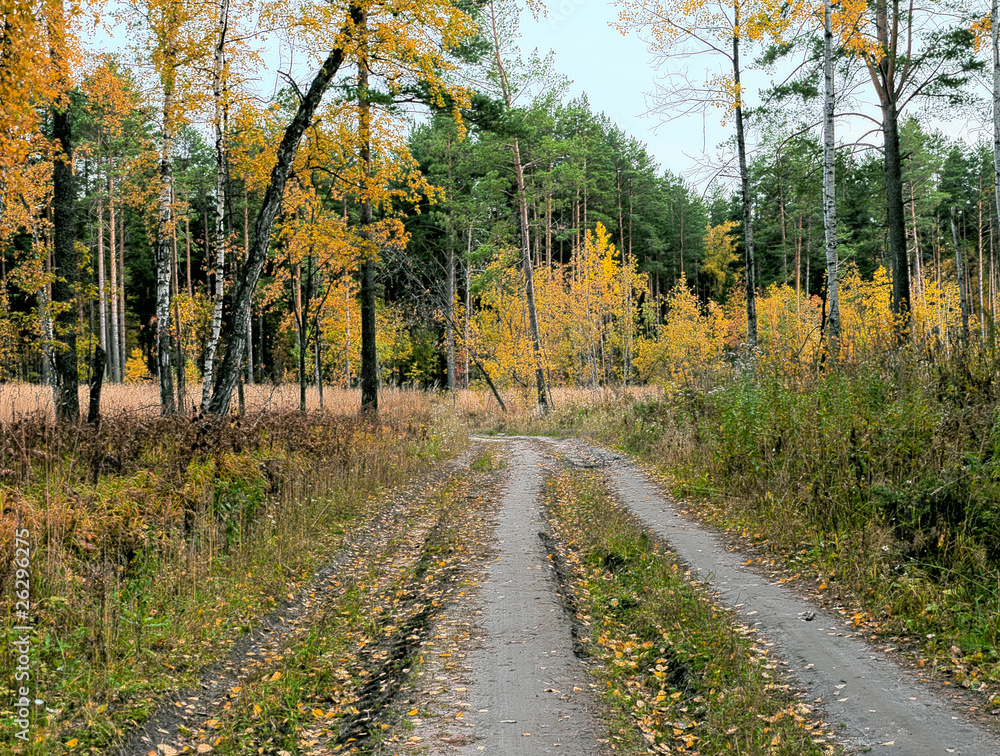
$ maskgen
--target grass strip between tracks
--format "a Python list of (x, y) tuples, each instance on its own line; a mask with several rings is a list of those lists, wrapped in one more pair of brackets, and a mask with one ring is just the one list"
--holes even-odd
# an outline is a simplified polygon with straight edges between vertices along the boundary
[(701, 585), (692, 580), (663, 544), (657, 542), (622, 505), (614, 501), (599, 473), (566, 469), (546, 481), (546, 506), (555, 537), (552, 554), (564, 587), (565, 597), (577, 617), (579, 644), (602, 664), (594, 668), (608, 711), (613, 750), (629, 753), (667, 753), (802, 756), (836, 753), (830, 726), (810, 706), (797, 699), (763, 642), (756, 641), (754, 631), (734, 624), (732, 615), (714, 605)]

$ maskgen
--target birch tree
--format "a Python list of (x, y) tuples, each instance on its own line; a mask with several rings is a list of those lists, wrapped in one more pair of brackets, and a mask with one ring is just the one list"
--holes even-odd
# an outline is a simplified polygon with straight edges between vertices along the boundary
[(135, 22), (148, 36), (149, 56), (157, 75), (160, 99), (160, 133), (158, 159), (157, 202), (156, 222), (153, 249), (156, 274), (156, 297), (155, 316), (157, 376), (159, 381), (161, 413), (165, 415), (176, 412), (172, 371), (171, 284), (175, 223), (173, 207), (174, 193), (174, 144), (179, 128), (183, 123), (182, 70), (195, 47), (186, 35), (190, 34), (191, 10), (186, 0), (143, 0), (135, 6)]
[[(248, 344), (247, 336), (250, 320), (251, 304), (267, 255), (273, 223), (279, 209), (287, 180), (302, 136), (312, 119), (327, 89), (339, 70), (345, 58), (345, 39), (341, 37), (330, 51), (299, 104), (295, 114), (285, 129), (277, 151), (276, 159), (256, 218), (248, 252), (234, 291), (232, 317), (223, 323), (221, 338), (227, 346), (207, 410), (208, 414), (221, 415), (228, 412), (234, 390), (239, 377), (242, 359)], [(351, 5), (348, 22), (344, 26), (344, 32), (360, 21), (360, 8)]]
[(1000, 9), (1000, 1), (992, 0), (990, 19), (990, 42), (993, 84), (992, 92), (993, 118), (994, 163), (994, 196), (997, 213), (1000, 218)]
[[(359, 203), (362, 229), (372, 225), (386, 192), (381, 192), (370, 166), (378, 157), (372, 149), (373, 140), (366, 139), (366, 116), (375, 104), (401, 96), (428, 101), (440, 108), (461, 99), (458, 88), (447, 82), (442, 74), (452, 67), (445, 53), (469, 39), (474, 29), (468, 14), (447, 0), (429, 0), (419, 3), (356, 0), (347, 4), (321, 4), (306, 10), (315, 15), (305, 27), (315, 31), (317, 18), (322, 19), (321, 28), (337, 28), (334, 38), (319, 33), (307, 43), (315, 51), (325, 42), (332, 42), (323, 64), (299, 102), (295, 115), (285, 129), (251, 237), (249, 251), (234, 292), (231, 320), (224, 322), (221, 337), (226, 349), (208, 409), (213, 415), (227, 412), (246, 346), (251, 300), (266, 260), (271, 232), (302, 136), (313, 121), (324, 95), (344, 65), (357, 66), (350, 84), (344, 82), (358, 111), (358, 161), (364, 166)], [(362, 410), (370, 414), (377, 412), (377, 351), (374, 307), (378, 242), (368, 233), (362, 275)]]
[(213, 383), (216, 351), (221, 331), (223, 306), (226, 238), (224, 222), (226, 167), (227, 163), (224, 119), (225, 109), (223, 94), (225, 66), (226, 35), (228, 30), (229, 0), (220, 0), (216, 43), (214, 47), (213, 90), (216, 167), (215, 226), (214, 234), (215, 270), (213, 314), (205, 354), (201, 405), (203, 411), (209, 404)]
[(951, 234), (955, 251), (956, 272), (959, 292), (960, 308), (962, 328), (962, 336), (965, 344), (968, 344), (970, 331), (969, 324), (969, 311), (967, 291), (968, 287), (965, 254), (960, 242), (957, 220), (957, 208), (952, 204), (949, 209)]
[(827, 334), (830, 354), (835, 361), (839, 358), (840, 326), (838, 275), (838, 260), (836, 218), (836, 191), (835, 174), (836, 152), (835, 115), (836, 94), (835, 82), (833, 17), (830, 0), (823, 0), (824, 32), (824, 169), (823, 195), (825, 240), (827, 272), (827, 303), (828, 307)]

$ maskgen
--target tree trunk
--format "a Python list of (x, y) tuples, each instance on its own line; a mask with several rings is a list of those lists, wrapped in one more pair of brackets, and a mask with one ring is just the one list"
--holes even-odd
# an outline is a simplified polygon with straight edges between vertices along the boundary
[[(177, 389), (177, 411), (183, 414), (186, 412), (186, 361), (183, 348), (183, 337), (179, 306), (179, 259), (177, 249), (177, 223), (173, 211), (176, 206), (176, 196), (172, 193), (171, 202), (172, 214), (171, 233), (172, 296), (173, 306), (173, 334), (176, 357)], [(176, 188), (172, 185), (172, 191)]]
[(319, 408), (321, 412), (324, 408), (324, 397), (322, 373), (321, 345), (320, 343), (321, 339), (319, 317), (318, 310), (314, 319), (314, 335), (315, 357), (315, 377), (318, 394)]
[[(742, 101), (740, 85), (739, 31), (733, 37), (733, 74), (737, 92), (736, 117), (737, 142), (741, 181), (745, 246), (746, 290), (746, 304), (748, 324), (748, 347), (755, 350), (757, 344), (756, 284), (752, 218), (752, 200), (746, 154)], [(738, 30), (740, 25), (739, 4), (735, 3), (735, 23)]]
[(122, 213), (121, 223), (118, 241), (119, 269), (121, 278), (118, 291), (118, 302), (120, 329), (119, 336), (120, 372), (122, 380), (124, 380), (126, 361), (127, 363), (126, 341), (125, 297), (124, 293), (125, 285), (125, 266), (124, 262), (125, 242), (125, 234), (124, 213)]
[[(295, 115), (285, 131), (277, 152), (277, 159), (256, 218), (249, 257), (241, 272), (233, 300), (232, 316), (223, 326), (221, 337), (227, 346), (207, 412), (216, 415), (227, 413), (240, 372), (243, 354), (247, 346), (247, 335), (251, 301), (267, 256), (271, 230), (302, 134), (308, 126), (326, 90), (342, 64), (344, 53), (342, 48), (336, 48), (329, 54), (300, 103)], [(353, 4), (350, 11), (352, 22), (357, 25), (361, 19), (361, 10)]]
[(984, 292), (983, 285), (983, 244), (984, 240), (983, 229), (983, 207), (982, 196), (983, 192), (982, 179), (982, 173), (980, 169), (980, 180), (978, 208), (978, 222), (977, 226), (978, 234), (978, 242), (977, 246), (978, 260), (978, 309), (981, 333), (979, 337), (984, 338), (985, 334)]
[[(253, 327), (252, 306), (251, 309), (251, 316), (247, 318), (246, 381), (249, 385), (254, 385), (255, 380), (254, 371), (253, 340)], [(244, 238), (243, 242), (244, 252), (244, 265), (249, 258), (249, 234), (248, 211), (248, 190), (244, 182), (244, 206), (243, 210), (244, 230)]]
[[(876, 5), (876, 33), (883, 54), (877, 64), (870, 64), (869, 69), (875, 81), (881, 109), (884, 138), (884, 162), (889, 256), (892, 278), (892, 310), (898, 316), (907, 317), (911, 306), (910, 285), (906, 247), (902, 173), (899, 138), (895, 61), (893, 57), (897, 29), (895, 25), (890, 31), (886, 0), (877, 0)], [(894, 22), (898, 21), (898, 11), (894, 15)], [(899, 324), (905, 330), (905, 321)]]
[(802, 244), (803, 240), (802, 225), (802, 214), (800, 211), (795, 228), (795, 277), (796, 307), (797, 313), (799, 308), (799, 301), (801, 300), (802, 258)]
[(446, 318), (446, 355), (447, 385), (449, 392), (454, 392), (456, 387), (456, 363), (454, 317), (456, 289), (456, 253), (457, 239), (453, 232), (449, 236), (447, 255)]
[(827, 274), (827, 335), (830, 355), (835, 361), (839, 358), (840, 324), (838, 280), (838, 257), (836, 223), (835, 168), (836, 151), (835, 130), (835, 89), (831, 0), (824, 0), (824, 49), (825, 73), (824, 142), (824, 222)]
[(776, 163), (777, 173), (775, 180), (778, 185), (779, 212), (782, 256), (782, 283), (787, 283), (789, 278), (787, 269), (788, 263), (786, 210), (784, 195), (784, 182), (781, 170), (781, 154), (779, 150)]
[[(73, 286), (77, 271), (75, 245), (75, 196), (72, 165), (72, 147), (69, 102), (62, 107), (54, 107), (52, 113), (52, 132), (57, 151), (53, 161), (53, 264), (52, 303), (69, 303), (73, 296)], [(79, 419), (78, 377), (76, 344), (77, 338), (72, 309), (66, 306), (55, 318), (56, 333), (62, 344), (53, 350), (54, 400), (56, 421), (63, 423), (76, 423)]]
[(917, 216), (915, 210), (915, 196), (913, 183), (911, 181), (910, 188), (910, 205), (914, 244), (915, 280), (916, 292), (917, 298), (922, 298), (924, 293), (924, 280), (922, 258), (919, 242), (919, 231), (917, 223)]
[(1000, 11), (998, 11), (998, 0), (992, 0), (991, 11), (991, 41), (993, 65), (993, 105), (994, 145), (994, 191), (997, 216), (1000, 219)]
[(226, 152), (224, 124), (223, 82), (225, 62), (225, 42), (228, 24), (228, 0), (221, 0), (217, 42), (214, 54), (213, 88), (216, 166), (216, 190), (214, 239), (216, 255), (215, 264), (213, 302), (213, 315), (205, 354), (201, 405), (204, 412), (210, 402), (214, 376), (216, 353), (221, 333), (224, 296), (225, 234), (224, 219)]
[(155, 260), (157, 277), (156, 296), (156, 330), (157, 364), (160, 392), (161, 414), (166, 415), (176, 412), (173, 388), (171, 358), (170, 313), (172, 213), (171, 203), (173, 178), (174, 78), (173, 63), (168, 60), (162, 75), (164, 100), (163, 109), (158, 221), (155, 245)]
[(908, 256), (906, 250), (904, 208), (902, 194), (902, 178), (897, 115), (895, 103), (887, 101), (883, 103), (883, 124), (885, 136), (885, 179), (890, 259), (892, 270), (892, 309), (896, 315), (905, 315), (909, 312), (911, 304), (909, 275), (908, 270)]
[[(41, 335), (41, 372), (43, 385), (55, 387), (56, 383), (53, 376), (53, 367), (55, 363), (52, 309), (51, 283), (47, 281), (40, 286), (37, 296), (39, 317), (39, 328)], [(51, 275), (53, 265), (51, 249), (47, 249), (43, 251), (45, 256), (44, 269), (47, 275)], [(36, 225), (32, 224), (32, 249), (37, 252), (41, 250), (41, 243)]]
[(345, 337), (346, 341), (345, 352), (345, 388), (350, 389), (352, 385), (352, 376), (351, 349), (352, 344), (351, 337), (350, 304), (349, 289), (345, 294)]
[(467, 391), (469, 387), (469, 361), (470, 339), (469, 327), (470, 323), (471, 301), (471, 263), (468, 259), (471, 257), (472, 235), (472, 226), (470, 223), (468, 238), (468, 247), (469, 255), (467, 258), (465, 266), (465, 298), (463, 351), (464, 359), (464, 374), (463, 379), (464, 387)]
[(530, 257), (530, 243), (528, 223), (526, 194), (518, 140), (515, 136), (513, 143), (513, 152), (522, 230), (522, 262), (525, 278), (525, 289), (534, 358), (538, 405), (541, 414), (546, 414), (549, 408), (547, 398), (540, 337), (534, 293), (533, 274)]
[[(532, 342), (533, 359), (535, 370), (538, 408), (541, 414), (546, 414), (549, 409), (545, 381), (545, 374), (542, 362), (542, 353), (534, 294), (533, 275), (530, 256), (531, 251), (530, 244), (526, 189), (518, 139), (515, 135), (511, 144), (515, 176), (521, 231), (522, 266), (525, 278), (525, 291)], [(506, 107), (510, 110), (513, 104), (500, 47), (500, 36), (497, 25), (495, 5), (491, 4), (491, 24), (494, 53)], [(586, 183), (584, 189), (584, 226), (586, 226)], [(584, 166), (584, 176), (586, 171), (586, 160)]]
[[(370, 195), (372, 174), (371, 153), (371, 107), (368, 97), (369, 74), (366, 48), (362, 45), (359, 54), (358, 92), (360, 155), (364, 187), (360, 211), (360, 224), (363, 237), (367, 240), (368, 246), (362, 266), (360, 286), (361, 346), (361, 414), (376, 417), (378, 412), (378, 384), (376, 334), (376, 291), (375, 280), (376, 252), (371, 234), (373, 218), (372, 204)], [(359, 19), (360, 37), (366, 34), (367, 10), (362, 10)]]
[(104, 228), (104, 214), (103, 197), (98, 189), (97, 210), (97, 262), (98, 284), (98, 296), (99, 346), (106, 352), (108, 345), (108, 318), (106, 298), (107, 293), (105, 263)]
[[(552, 262), (552, 191), (547, 192), (546, 203), (546, 224), (545, 235), (546, 265), (551, 272)], [(550, 173), (552, 169), (552, 160), (549, 164)]]
[(186, 258), (186, 287), (189, 300), (193, 302), (193, 287), (191, 267), (191, 248), (190, 219), (189, 214), (185, 212), (185, 236)]
[(991, 318), (991, 322), (990, 327), (992, 336), (995, 326), (996, 314), (996, 300), (997, 296), (996, 273), (994, 262), (995, 239), (994, 236), (994, 218), (991, 212), (989, 220), (989, 238), (990, 242), (989, 255), (989, 310)]
[[(296, 264), (293, 269), (293, 304), (297, 335), (298, 360), (299, 400), (301, 414), (306, 414), (306, 376), (305, 372), (306, 356), (308, 349), (308, 343), (306, 331), (308, 300), (303, 295), (301, 276), (301, 264)], [(308, 290), (305, 296), (308, 297)]]
[(964, 256), (961, 249), (956, 220), (956, 209), (953, 205), (950, 210), (951, 229), (955, 251), (961, 314), (962, 320), (962, 337), (967, 343), (969, 336), (969, 315), (965, 265)]
[(119, 383), (123, 380), (123, 369), (124, 361), (119, 348), (119, 325), (117, 301), (119, 292), (116, 240), (116, 226), (117, 222), (115, 208), (113, 179), (109, 174), (108, 183), (109, 227), (110, 234), (109, 241), (110, 285), (109, 300), (109, 329), (110, 333), (108, 353), (109, 357), (109, 377), (112, 382)]
[(87, 423), (96, 426), (100, 424), (100, 403), (106, 363), (106, 350), (99, 345), (95, 350), (89, 386), (89, 395)]

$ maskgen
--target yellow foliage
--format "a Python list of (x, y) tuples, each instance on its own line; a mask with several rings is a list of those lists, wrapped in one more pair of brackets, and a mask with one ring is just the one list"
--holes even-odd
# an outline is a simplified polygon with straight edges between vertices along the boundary
[(970, 29), (973, 35), (973, 40), (974, 48), (977, 53), (982, 51), (984, 47), (990, 44), (990, 39), (992, 31), (992, 22), (990, 16), (986, 15), (973, 22)]
[[(599, 223), (595, 230), (586, 234), (584, 245), (569, 265), (538, 269), (533, 276), (544, 367), (554, 383), (573, 382), (597, 385), (621, 380), (635, 348), (635, 333), (639, 320), (637, 303), (647, 284), (645, 275), (637, 272), (634, 261), (623, 262), (606, 229)], [(527, 385), (534, 368), (522, 271), (514, 252), (496, 257), (488, 266), (487, 276), (492, 283), (481, 296), (481, 307), (473, 319), (473, 351), (481, 355), (493, 379), (497, 383)]]
[(806, 366), (814, 364), (819, 355), (822, 312), (822, 302), (817, 296), (798, 298), (792, 286), (773, 284), (758, 299), (757, 307), (759, 344), (765, 360), (776, 366), (785, 374), (792, 375), (800, 373)]
[(717, 297), (721, 295), (725, 281), (729, 265), (738, 258), (735, 252), (737, 241), (731, 232), (739, 226), (736, 222), (728, 220), (714, 227), (708, 224), (704, 238), (704, 251), (705, 256), (701, 269), (702, 273), (712, 279), (712, 295)]
[(134, 349), (126, 360), (125, 369), (123, 380), (125, 384), (137, 384), (153, 380), (149, 371), (146, 360), (139, 349)]
[(684, 284), (680, 283), (667, 294), (665, 302), (667, 313), (654, 338), (639, 340), (635, 362), (641, 380), (682, 383), (692, 374), (722, 367), (725, 330), (726, 325), (723, 310), (712, 301), (704, 309), (694, 292)]

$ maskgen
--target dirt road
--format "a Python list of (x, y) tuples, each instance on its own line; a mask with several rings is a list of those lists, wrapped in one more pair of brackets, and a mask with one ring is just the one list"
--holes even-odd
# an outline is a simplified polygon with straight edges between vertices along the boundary
[(462, 749), (461, 754), (519, 754), (526, 756), (557, 753), (592, 754), (599, 751), (586, 670), (572, 648), (570, 622), (560, 604), (550, 562), (538, 533), (545, 530), (539, 505), (544, 451), (537, 442), (513, 441), (507, 456), (510, 471), (495, 536), (499, 555), (490, 567), (479, 600), (483, 644), (468, 657), (472, 669), (469, 698), (478, 740)]
[[(560, 599), (560, 588), (543, 538), (548, 526), (542, 515), (542, 483), (547, 473), (567, 464), (599, 471), (617, 497), (688, 564), (696, 577), (718, 593), (716, 598), (772, 644), (771, 655), (782, 660), (809, 703), (821, 707), (848, 749), (877, 754), (993, 756), (1000, 752), (1000, 737), (971, 722), (912, 673), (855, 636), (843, 617), (822, 611), (795, 592), (746, 566), (747, 557), (730, 551), (714, 534), (683, 514), (661, 488), (623, 456), (574, 439), (478, 438), (464, 457), (442, 468), (434, 479), (417, 484), (351, 537), (342, 554), (286, 612), (265, 622), (268, 640), (251, 639), (229, 657), (230, 672), (209, 669), (198, 693), (176, 696), (122, 747), (120, 755), (256, 752), (267, 740), (254, 706), (242, 720), (234, 713), (248, 693), (293, 674), (289, 658), (321, 616), (339, 616), (343, 585), (367, 591), (371, 628), (357, 649), (336, 650), (337, 663), (356, 670), (338, 677), (344, 699), (330, 690), (297, 708), (300, 720), (316, 719), (311, 725), (277, 730), (284, 742), (311, 756), (339, 753), (534, 756), (541, 754), (604, 756), (612, 751), (585, 658), (574, 653), (572, 620)], [(396, 595), (396, 615), (381, 608), (387, 595)], [(351, 687), (358, 677), (369, 680), (364, 696)], [(229, 750), (236, 734), (250, 751)], [(328, 663), (317, 659), (316, 673), (323, 673)]]

